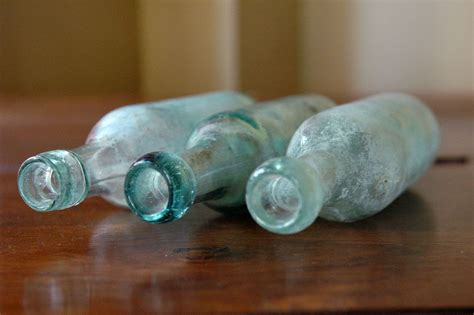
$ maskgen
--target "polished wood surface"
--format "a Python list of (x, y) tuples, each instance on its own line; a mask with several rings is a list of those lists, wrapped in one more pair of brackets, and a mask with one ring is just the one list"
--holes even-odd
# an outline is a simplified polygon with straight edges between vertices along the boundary
[(80, 145), (95, 121), (114, 106), (127, 103), (130, 99), (77, 99), (73, 98), (34, 100), (0, 98), (0, 314), (72, 314), (95, 313), (112, 314), (154, 312), (229, 311), (239, 312), (366, 311), (417, 311), (469, 310), (474, 308), (474, 253), (472, 115), (440, 115), (444, 142), (441, 149), (439, 162), (411, 189), (381, 213), (363, 221), (351, 224), (341, 224), (320, 220), (304, 232), (289, 236), (274, 235), (260, 228), (246, 215), (230, 217), (223, 216), (203, 206), (194, 206), (182, 220), (165, 225), (153, 225), (142, 222), (126, 210), (113, 207), (99, 198), (93, 198), (72, 209), (44, 214), (34, 212), (21, 202), (16, 186), (16, 171), (22, 160), (32, 154), (56, 148), (66, 148)]

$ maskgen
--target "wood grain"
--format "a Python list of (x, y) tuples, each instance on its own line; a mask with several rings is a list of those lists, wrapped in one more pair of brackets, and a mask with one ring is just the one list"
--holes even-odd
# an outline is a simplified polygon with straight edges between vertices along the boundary
[(93, 198), (70, 210), (41, 214), (33, 211), (23, 204), (16, 190), (16, 169), (21, 160), (31, 154), (57, 147), (74, 147), (82, 142), (93, 123), (111, 103), (104, 99), (93, 106), (82, 105), (84, 110), (73, 115), (54, 114), (56, 106), (71, 106), (75, 101), (65, 99), (52, 105), (46, 119), (44, 113), (32, 113), (28, 106), (14, 110), (0, 103), (0, 282), (0, 314), (34, 313), (39, 314), (127, 313), (212, 311), (251, 312), (374, 311), (439, 311), (468, 310), (474, 308), (474, 242), (472, 153), (468, 148), (472, 118), (450, 116), (444, 132), (446, 139), (457, 139), (459, 145), (451, 144), (442, 148), (442, 155), (455, 156), (460, 154), (469, 158), (466, 163), (446, 163), (435, 166), (408, 192), (404, 194), (383, 212), (367, 220), (352, 224), (340, 224), (319, 220), (304, 232), (290, 236), (275, 235), (261, 229), (246, 215), (231, 217), (223, 216), (203, 206), (194, 206), (182, 220), (165, 225), (152, 225), (140, 221), (126, 210), (115, 208), (99, 198)]

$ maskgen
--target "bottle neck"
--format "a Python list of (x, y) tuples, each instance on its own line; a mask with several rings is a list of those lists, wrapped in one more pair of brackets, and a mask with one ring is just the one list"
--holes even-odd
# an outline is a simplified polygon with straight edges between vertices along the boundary
[(327, 203), (331, 199), (333, 195), (337, 177), (337, 171), (335, 163), (336, 159), (333, 156), (326, 152), (321, 151), (319, 152), (314, 152), (299, 157), (298, 159), (305, 162), (314, 171), (310, 172), (311, 176), (318, 179), (321, 183), (320, 187), (323, 198), (323, 203)]
[(105, 192), (103, 182), (111, 178), (108, 177), (106, 179), (103, 174), (107, 174), (99, 164), (98, 166), (98, 162), (107, 163), (108, 166), (114, 164), (110, 159), (110, 155), (108, 160), (101, 161), (98, 157), (98, 152), (108, 151), (97, 144), (93, 143), (89, 143), (74, 149), (70, 150), (78, 159), (83, 167), (87, 182), (88, 187), (87, 196), (99, 195)]
[(166, 152), (157, 152), (148, 154), (133, 164), (128, 173), (125, 180), (125, 194), (130, 209), (143, 220), (155, 223), (162, 223), (180, 219), (194, 203), (224, 198), (228, 196), (235, 198), (234, 191), (242, 191), (238, 199), (242, 200), (245, 192), (245, 181), (257, 164), (256, 160), (259, 155), (254, 146), (255, 142), (251, 141), (239, 141), (240, 137), (236, 136), (231, 140), (216, 140), (202, 141), (186, 151), (180, 156)]
[(227, 204), (231, 204), (243, 199), (246, 180), (262, 158), (257, 140), (250, 137), (245, 137), (239, 134), (228, 134), (217, 139), (201, 141), (196, 145), (188, 149), (182, 156), (183, 160), (188, 164), (194, 175), (196, 182), (196, 198), (195, 202), (207, 201), (225, 198)]
[(335, 181), (335, 175), (334, 164), (330, 157), (323, 153), (307, 155), (297, 158), (282, 157), (267, 161), (254, 171), (248, 182), (246, 199), (248, 208), (255, 221), (264, 228), (270, 231), (281, 234), (292, 234), (303, 230), (314, 222), (325, 203), (330, 200)]

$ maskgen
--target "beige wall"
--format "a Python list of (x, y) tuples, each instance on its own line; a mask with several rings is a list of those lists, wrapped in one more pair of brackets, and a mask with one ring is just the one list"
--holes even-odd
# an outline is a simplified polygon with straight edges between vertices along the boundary
[(350, 97), (387, 90), (398, 90), (429, 95), (473, 95), (473, 21), (474, 1), (468, 0), (105, 0), (98, 1), (87, 0), (0, 0), (0, 89), (19, 93), (102, 94), (113, 92), (134, 93), (138, 91), (148, 99), (176, 96), (218, 89), (241, 89), (262, 98), (274, 97), (304, 91), (318, 92), (334, 97)]
[(430, 95), (437, 94), (473, 94), (473, 32), (474, 28), (473, 19), (474, 1), (465, 0), (302, 0), (300, 24), (301, 34), (300, 47), (302, 56), (300, 72), (302, 90), (321, 91), (334, 95), (357, 95), (389, 90), (399, 90)]
[(351, 35), (353, 24), (352, 5), (350, 1), (330, 0), (302, 0), (299, 9), (299, 47), (300, 65), (299, 69), (300, 87), (303, 91), (310, 91), (333, 96), (347, 93), (351, 93), (351, 76), (353, 60), (351, 43), (355, 40)]
[(37, 93), (68, 94), (127, 92), (134, 92), (137, 88), (137, 57), (135, 4), (133, 0), (49, 0), (45, 1), (29, 0), (0, 0), (0, 88), (9, 92), (33, 94)]
[(297, 1), (279, 0), (141, 0), (139, 5), (140, 39), (142, 56), (141, 65), (142, 91), (147, 99), (174, 96), (218, 89), (240, 89), (257, 96), (267, 98), (297, 92), (297, 10)]
[(235, 73), (235, 24), (234, 9), (235, 1), (231, 0), (140, 0), (138, 10), (141, 59), (140, 64), (142, 88), (142, 94), (148, 99), (166, 97), (170, 97), (219, 89), (228, 89), (234, 87)]
[(282, 96), (297, 93), (299, 88), (298, 69), (298, 2), (285, 0), (240, 0), (238, 13), (239, 17), (238, 39), (239, 67), (239, 74), (238, 87), (260, 98), (268, 98)]
[[(473, 95), (473, 0), (233, 0), (226, 1), (212, 0), (141, 0), (145, 5), (141, 18), (143, 45), (142, 77), (145, 95), (169, 95), (226, 87), (237, 88), (263, 98), (301, 92), (317, 92), (341, 99), (390, 90), (404, 91), (424, 95)], [(223, 12), (228, 16), (222, 20)]]

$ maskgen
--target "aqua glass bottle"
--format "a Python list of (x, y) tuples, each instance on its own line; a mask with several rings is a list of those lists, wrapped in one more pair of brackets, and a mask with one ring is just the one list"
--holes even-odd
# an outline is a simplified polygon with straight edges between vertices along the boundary
[(382, 210), (422, 175), (434, 160), (440, 140), (440, 134), (436, 119), (427, 107), (419, 100), (408, 95), (387, 93), (378, 95), (325, 111), (306, 120), (296, 132), (289, 145), (286, 157), (269, 160), (255, 170), (249, 180), (247, 187), (246, 200), (249, 211), (256, 222), (264, 228), (275, 233), (288, 234), (301, 231), (313, 223), (318, 216), (333, 221), (350, 222), (366, 218)]
[(215, 92), (206, 94), (122, 107), (109, 113), (100, 120), (91, 131), (84, 146), (70, 150), (57, 150), (41, 153), (26, 160), (19, 169), (18, 186), (22, 198), (30, 207), (38, 211), (48, 211), (64, 209), (79, 204), (88, 196), (99, 195), (115, 205), (126, 206), (123, 190), (123, 183), (127, 170), (136, 159), (146, 153), (157, 149), (178, 152), (184, 148), (187, 139), (192, 131), (201, 120), (217, 112), (245, 107), (253, 103), (252, 99), (242, 94), (234, 92)]
[(156, 152), (145, 155), (132, 166), (125, 181), (125, 189), (127, 200), (132, 211), (145, 221), (156, 223), (161, 223), (176, 220), (183, 216), (192, 204), (204, 201), (211, 207), (228, 213), (245, 204), (245, 185), (250, 174), (258, 165), (267, 159), (283, 155), (294, 132), (303, 121), (316, 113), (334, 106), (334, 102), (322, 96), (309, 95), (307, 96), (293, 96), (258, 104), (251, 108), (217, 114), (206, 120), (197, 127), (189, 139), (184, 152), (180, 155), (168, 152)]

